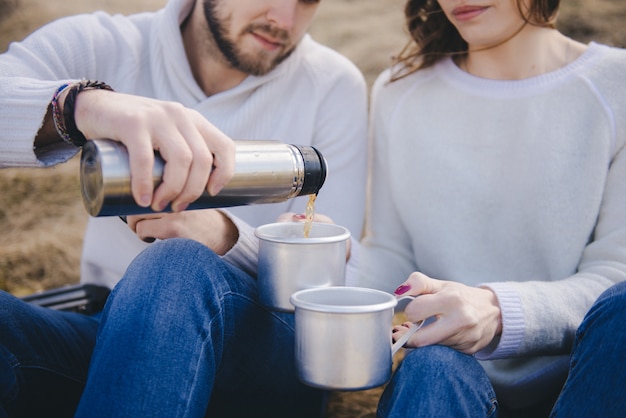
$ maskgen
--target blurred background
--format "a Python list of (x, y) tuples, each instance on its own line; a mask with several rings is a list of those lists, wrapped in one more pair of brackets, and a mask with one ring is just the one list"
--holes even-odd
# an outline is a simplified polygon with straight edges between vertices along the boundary
[[(0, 169), (0, 281), (0, 288), (18, 294), (27, 293), (78, 281), (78, 271), (82, 235), (87, 217), (80, 198), (77, 165), (75, 159), (68, 163), (51, 169)], [(323, 0), (311, 31), (315, 39), (336, 49), (352, 60), (363, 72), (370, 87), (378, 74), (389, 65), (392, 56), (407, 42), (403, 26), (403, 12), (404, 0)], [(167, 0), (67, 0), (54, 2), (46, 0), (0, 0), (0, 52), (4, 52), (12, 41), (20, 40), (45, 23), (62, 16), (99, 10), (125, 14), (160, 9)], [(587, 42), (591, 40), (621, 47), (626, 47), (626, 0), (562, 0), (561, 15), (559, 19), (560, 29), (575, 39)]]

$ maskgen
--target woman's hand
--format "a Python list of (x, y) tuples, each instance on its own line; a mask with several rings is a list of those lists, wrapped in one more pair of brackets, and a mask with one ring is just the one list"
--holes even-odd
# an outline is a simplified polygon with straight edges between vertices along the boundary
[[(292, 212), (282, 213), (277, 219), (277, 222), (305, 222), (306, 218), (306, 214), (300, 214)], [(313, 218), (313, 222), (332, 224), (335, 222), (329, 217), (325, 215), (321, 214), (314, 214)]]
[[(75, 120), (78, 128), (88, 139), (107, 138), (123, 143), (129, 151), (132, 194), (138, 204), (144, 207), (150, 206), (154, 211), (161, 212), (170, 202), (173, 212), (182, 211), (202, 194), (205, 189), (212, 195), (216, 195), (233, 176), (235, 163), (235, 143), (196, 111), (185, 107), (178, 103), (102, 90), (86, 90), (77, 95), (75, 107)], [(163, 182), (153, 191), (152, 171), (154, 160), (154, 150), (158, 151), (165, 162)]]
[[(395, 292), (396, 295), (407, 295), (420, 296), (406, 306), (405, 313), (409, 321), (414, 322), (434, 317), (436, 320), (425, 326), (410, 339), (406, 346), (419, 347), (436, 344), (445, 345), (467, 354), (473, 354), (490, 344), (492, 340), (502, 332), (501, 312), (496, 296), (491, 290), (484, 288), (471, 287), (455, 282), (445, 281), (433, 279), (421, 273), (415, 272), (410, 275), (407, 281), (398, 287)], [(393, 337), (396, 341), (406, 330), (411, 323), (407, 323), (393, 327)]]

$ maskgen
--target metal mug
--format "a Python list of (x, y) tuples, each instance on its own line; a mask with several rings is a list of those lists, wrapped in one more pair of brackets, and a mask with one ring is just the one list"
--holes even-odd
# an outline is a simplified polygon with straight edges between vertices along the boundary
[(289, 297), (295, 292), (303, 289), (334, 286), (341, 286), (345, 284), (346, 248), (350, 233), (345, 227), (339, 225), (313, 222), (308, 238), (304, 236), (304, 222), (280, 222), (260, 226), (254, 231), (259, 240), (259, 253), (257, 281), (260, 302), (265, 306), (275, 310), (290, 312), (294, 310)]
[(295, 308), (295, 352), (298, 374), (301, 381), (307, 385), (322, 389), (351, 391), (368, 389), (385, 384), (391, 377), (394, 355), (422, 325), (423, 321), (415, 324), (395, 344), (391, 343), (391, 327), (395, 308), (400, 300), (414, 297), (408, 296), (397, 298), (389, 293), (374, 289), (344, 286), (303, 290), (293, 294), (291, 300)]

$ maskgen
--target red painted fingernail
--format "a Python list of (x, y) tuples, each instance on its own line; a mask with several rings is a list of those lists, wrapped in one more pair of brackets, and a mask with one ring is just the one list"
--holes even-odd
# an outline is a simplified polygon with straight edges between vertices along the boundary
[(399, 286), (394, 292), (396, 295), (401, 295), (407, 292), (411, 287), (408, 285), (403, 285)]
[(300, 219), (306, 219), (306, 216), (303, 214), (297, 214), (293, 216), (295, 217), (293, 218)]

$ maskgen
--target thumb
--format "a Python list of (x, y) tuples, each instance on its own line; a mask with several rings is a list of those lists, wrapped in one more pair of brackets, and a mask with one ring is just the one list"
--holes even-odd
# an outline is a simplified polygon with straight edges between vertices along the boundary
[(295, 216), (297, 215), (293, 212), (286, 212), (288, 213), (284, 213), (278, 216), (276, 222), (291, 222), (295, 221)]
[(408, 277), (409, 278), (395, 289), (394, 294), (398, 296), (403, 295), (409, 295), (416, 296), (426, 294), (436, 293), (441, 286), (441, 281), (433, 279), (419, 272), (414, 272)]

